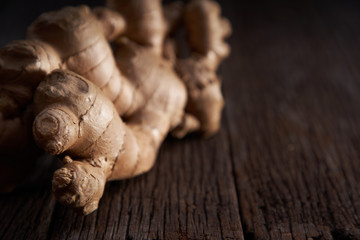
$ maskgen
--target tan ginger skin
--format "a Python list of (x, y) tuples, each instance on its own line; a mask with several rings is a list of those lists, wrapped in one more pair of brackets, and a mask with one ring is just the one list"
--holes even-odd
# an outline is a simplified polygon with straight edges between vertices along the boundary
[(231, 26), (228, 20), (221, 17), (220, 7), (216, 2), (204, 0), (196, 0), (191, 2), (185, 7), (184, 16), (184, 24), (188, 34), (189, 45), (192, 52), (192, 56), (186, 59), (179, 59), (176, 64), (176, 70), (186, 85), (188, 93), (188, 99), (186, 111), (200, 121), (200, 131), (207, 137), (212, 135), (217, 132), (220, 126), (221, 118), (221, 114), (224, 104), (221, 88), (220, 80), (216, 74), (216, 71), (220, 62), (230, 54), (230, 47), (224, 41), (231, 33)]
[[(33, 127), (34, 137), (39, 146), (51, 154), (65, 154), (66, 164), (54, 173), (53, 188), (55, 195), (60, 202), (75, 208), (84, 214), (88, 214), (96, 209), (103, 192), (104, 186), (107, 180), (117, 180), (132, 177), (147, 171), (153, 166), (159, 146), (169, 130), (180, 122), (186, 99), (186, 91), (181, 81), (174, 73), (172, 77), (164, 73), (162, 78), (158, 79), (161, 84), (145, 107), (128, 119), (126, 124), (122, 121), (112, 103), (98, 88), (83, 78), (70, 72), (65, 72), (57, 70), (51, 73), (38, 87), (34, 100), (36, 116)], [(168, 93), (175, 90), (177, 94)]]
[[(112, 99), (126, 97), (126, 93), (120, 96), (120, 88), (126, 88), (127, 82), (122, 84), (121, 77), (108, 42), (123, 32), (125, 25), (124, 18), (115, 12), (105, 8), (96, 8), (92, 11), (86, 6), (68, 7), (56, 12), (44, 13), (29, 27), (27, 40), (15, 41), (0, 50), (0, 131), (0, 148), (1, 154), (0, 167), (5, 168), (10, 162), (19, 161), (25, 157), (21, 152), (28, 152), (35, 148), (30, 131), (33, 118), (27, 113), (32, 111), (32, 98), (38, 84), (52, 71), (56, 69), (68, 69), (82, 75), (99, 86)], [(1, 181), (0, 186), (0, 192), (11, 191), (24, 174), (23, 171), (19, 171), (19, 176), (10, 181)], [(127, 105), (120, 106), (125, 109)], [(14, 171), (12, 175), (17, 175)]]
[[(28, 29), (28, 40), (16, 41), (0, 49), (0, 127), (7, 130), (0, 133), (0, 151), (12, 138), (14, 143), (33, 121), (33, 136), (38, 146), (50, 154), (61, 156), (65, 165), (54, 173), (53, 190), (56, 197), (62, 204), (70, 206), (83, 214), (88, 214), (97, 209), (106, 181), (129, 178), (148, 171), (154, 164), (159, 147), (170, 130), (174, 136), (180, 138), (193, 131), (201, 132), (205, 136), (211, 136), (218, 130), (224, 103), (216, 70), (219, 64), (229, 53), (229, 47), (224, 41), (231, 31), (229, 22), (221, 17), (219, 5), (209, 0), (191, 0), (184, 8), (177, 2), (163, 7), (160, 0), (108, 0), (106, 4), (113, 10), (101, 7), (90, 10), (87, 6), (68, 7), (56, 12), (42, 14)], [(168, 36), (181, 22), (181, 18), (188, 36), (191, 57), (178, 59), (172, 40), (168, 40)], [(32, 149), (31, 138), (24, 142), (22, 147)], [(108, 42), (114, 40), (115, 50), (111, 49)], [(30, 116), (33, 111), (35, 120)]]
[[(131, 115), (130, 104), (132, 104), (132, 112), (141, 107), (131, 100), (139, 91), (133, 91), (134, 85), (123, 79), (117, 67), (108, 41), (112, 41), (127, 29), (125, 19), (116, 12), (103, 7), (97, 7), (92, 11), (86, 6), (68, 7), (56, 12), (50, 12), (42, 15), (29, 27), (27, 40), (15, 41), (0, 49), (0, 120), (4, 129), (0, 137), (0, 150), (16, 150), (7, 146), (26, 147), (28, 142), (22, 137), (23, 144), (19, 146), (20, 137), (10, 141), (12, 135), (16, 136), (23, 132), (24, 120), (23, 114), (31, 102), (36, 86), (54, 69), (67, 69), (81, 75), (97, 85), (112, 99), (120, 115)], [(165, 24), (163, 17), (156, 17), (162, 15), (159, 11), (153, 17), (161, 20), (161, 25), (170, 25), (175, 20), (169, 19), (169, 23)], [(142, 5), (128, 6), (128, 11), (135, 12), (130, 7), (138, 7)], [(175, 8), (170, 5), (166, 7), (170, 11)], [(170, 28), (163, 29), (161, 35), (165, 35), (165, 31)], [(139, 39), (146, 37), (140, 33)], [(18, 129), (16, 135), (13, 130), (9, 129)], [(153, 6), (145, 2), (145, 6)], [(172, 15), (176, 15), (176, 11), (172, 11)], [(154, 4), (161, 10), (160, 5)], [(152, 35), (159, 35), (155, 31)]]

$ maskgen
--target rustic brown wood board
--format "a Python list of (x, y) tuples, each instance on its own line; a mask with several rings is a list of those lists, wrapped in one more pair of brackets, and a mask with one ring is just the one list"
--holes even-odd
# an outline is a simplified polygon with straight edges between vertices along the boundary
[[(303, 1), (287, 3), (270, 2), (266, 4), (229, 1), (221, 1), (224, 13), (233, 23), (234, 32), (230, 41), (233, 50), (230, 58), (224, 62), (220, 71), (226, 103), (221, 131), (208, 141), (193, 136), (180, 141), (168, 138), (161, 149), (155, 167), (148, 173), (134, 179), (108, 183), (98, 211), (86, 217), (82, 217), (59, 205), (51, 194), (51, 174), (58, 165), (56, 160), (45, 157), (39, 160), (36, 172), (21, 189), (9, 195), (0, 196), (0, 239), (251, 239), (292, 239), (297, 240), (360, 239), (360, 96), (360, 7), (358, 3), (348, 2), (331, 3)], [(0, 42), (4, 44), (17, 34), (1, 35)], [(8, 22), (15, 17), (1, 9), (2, 18)], [(19, 17), (26, 9), (19, 10)]]

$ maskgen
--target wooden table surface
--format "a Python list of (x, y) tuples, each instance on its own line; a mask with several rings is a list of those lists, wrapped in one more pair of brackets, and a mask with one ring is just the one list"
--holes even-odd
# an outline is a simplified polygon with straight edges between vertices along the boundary
[[(182, 140), (167, 139), (161, 149), (155, 166), (150, 172), (134, 179), (108, 183), (98, 210), (85, 218), (57, 204), (51, 193), (51, 175), (58, 164), (57, 160), (42, 159), (38, 161), (37, 171), (21, 189), (9, 195), (0, 196), (0, 239), (250, 239), (318, 240), (337, 239), (360, 239), (360, 106), (360, 5), (353, 2), (330, 3), (318, 1), (302, 1), (283, 3), (271, 1), (265, 4), (223, 0), (222, 4), (224, 13), (233, 23), (234, 32), (230, 42), (233, 48), (231, 57), (224, 62), (220, 70), (226, 102), (221, 131), (208, 141), (193, 137)], [(60, 8), (70, 1), (61, 1), (39, 5), (33, 1), (6, 1), (0, 11), (0, 42), (2, 46), (9, 41), (23, 37), (27, 26), (41, 11)], [(71, 1), (74, 5), (81, 1)]]

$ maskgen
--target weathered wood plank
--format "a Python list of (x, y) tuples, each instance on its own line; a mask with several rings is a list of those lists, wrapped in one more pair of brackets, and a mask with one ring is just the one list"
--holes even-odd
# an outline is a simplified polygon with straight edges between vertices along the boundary
[(57, 205), (54, 215), (52, 226), (51, 239), (86, 239), (97, 239), (101, 238), (108, 239), (242, 239), (242, 233), (236, 191), (232, 174), (231, 161), (228, 155), (228, 144), (225, 132), (223, 130), (219, 137), (206, 141), (200, 141), (196, 138), (179, 141), (168, 139), (161, 150), (158, 161), (155, 167), (150, 173), (128, 181), (114, 182), (108, 185), (98, 211), (88, 217), (79, 217), (69, 210)]
[(34, 187), (28, 186), (9, 196), (0, 196), (0, 203), (3, 207), (0, 212), (1, 239), (137, 239), (243, 239), (239, 214), (238, 203), (229, 154), (229, 143), (224, 129), (218, 137), (207, 141), (200, 141), (196, 138), (192, 138), (182, 141), (168, 139), (161, 151), (158, 161), (155, 167), (150, 173), (131, 180), (110, 183), (107, 187), (98, 211), (86, 217), (79, 216), (74, 212), (59, 205), (50, 194), (51, 173), (55, 167), (43, 169), (46, 177), (40, 176)]
[(360, 179), (359, 138), (360, 101), (359, 70), (350, 63), (355, 57), (359, 57), (359, 46), (355, 44), (347, 45), (347, 40), (337, 41), (322, 24), (333, 21), (337, 23), (337, 38), (358, 36), (359, 32), (358, 28), (359, 20), (351, 22), (338, 18), (332, 20), (316, 11), (337, 11), (324, 5), (315, 10), (306, 1), (299, 4), (269, 4), (261, 7), (249, 4), (237, 8), (239, 26), (232, 40), (233, 54), (223, 71), (224, 80), (238, 76), (237, 81), (224, 81), (224, 88), (227, 98), (226, 114), (233, 157), (234, 168), (239, 195), (241, 215), (244, 226), (245, 237), (257, 239), (360, 239), (359, 199), (360, 189), (358, 183)]

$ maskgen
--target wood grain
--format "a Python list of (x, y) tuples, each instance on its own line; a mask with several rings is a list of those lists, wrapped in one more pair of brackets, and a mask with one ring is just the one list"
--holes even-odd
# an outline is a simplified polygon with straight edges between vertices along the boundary
[(358, 37), (359, 12), (350, 5), (311, 5), (306, 2), (300, 3), (257, 6), (249, 4), (243, 7), (238, 21), (240, 25), (233, 39), (233, 56), (223, 68), (223, 79), (230, 79), (238, 75), (238, 80), (224, 81), (224, 90), (227, 96), (226, 123), (228, 129), (242, 219), (246, 238), (253, 239), (360, 239), (359, 205), (360, 181), (359, 154), (359, 126), (360, 108), (358, 67), (353, 64), (355, 59), (359, 57), (359, 45), (352, 41), (354, 37)]
[[(40, 160), (32, 177), (17, 191), (9, 195), (0, 196), (0, 239), (250, 239), (288, 239), (301, 240), (360, 239), (360, 119), (360, 27), (360, 4), (342, 1), (337, 3), (301, 1), (283, 3), (274, 1), (264, 4), (222, 0), (224, 14), (233, 22), (234, 34), (230, 40), (233, 51), (231, 57), (220, 67), (226, 101), (221, 131), (213, 139), (203, 140), (196, 137), (189, 137), (182, 141), (167, 139), (161, 149), (156, 165), (149, 173), (130, 180), (108, 183), (98, 211), (86, 217), (79, 216), (58, 204), (51, 194), (51, 174), (59, 166), (57, 160), (46, 157)], [(7, 35), (1, 33), (0, 42), (4, 44), (20, 35), (30, 20), (25, 13), (16, 21), (8, 9), (16, 9), (13, 4), (7, 3), (6, 8), (0, 9), (1, 29), (8, 29), (3, 22), (12, 22), (20, 27)], [(55, 7), (48, 3), (41, 8), (57, 8), (66, 2), (59, 1)], [(27, 2), (26, 9), (37, 8)]]

